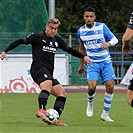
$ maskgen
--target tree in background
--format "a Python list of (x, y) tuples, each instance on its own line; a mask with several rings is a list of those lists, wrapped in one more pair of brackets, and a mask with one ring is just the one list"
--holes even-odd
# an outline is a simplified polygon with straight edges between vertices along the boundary
[[(125, 0), (85, 0), (55, 0), (56, 4), (55, 2), (56, 10), (55, 8), (56, 13), (55, 16), (60, 19), (61, 23), (61, 28), (60, 26), (59, 32), (70, 32), (75, 33), (79, 27), (80, 26), (84, 24), (83, 17), (83, 11), (86, 7), (91, 6), (95, 8), (96, 9), (97, 21), (105, 22), (110, 28), (113, 32), (118, 33), (124, 33), (126, 26), (128, 22), (129, 15), (131, 12), (133, 8), (133, 0), (129, 0), (125, 2)], [(47, 6), (48, 9), (48, 0), (44, 0)]]
[[(86, 7), (91, 6), (95, 8), (96, 10), (97, 18), (96, 22), (97, 21), (105, 22), (110, 28), (113, 32), (118, 33), (124, 33), (127, 24), (129, 20), (128, 19), (131, 12), (133, 8), (133, 0), (129, 0), (125, 2), (125, 0), (110, 0), (112, 1), (106, 0), (55, 0), (55, 17), (59, 18), (61, 22), (61, 26), (59, 30), (59, 32), (64, 32), (62, 33), (70, 32), (75, 33), (79, 27), (80, 26), (84, 24), (83, 17), (83, 11)], [(47, 12), (48, 8), (48, 1), (50, 0), (0, 0), (0, 26), (1, 32), (25, 32), (40, 31), (44, 29), (48, 16)], [(46, 8), (45, 6), (46, 3)], [(46, 9), (47, 6), (47, 11)]]

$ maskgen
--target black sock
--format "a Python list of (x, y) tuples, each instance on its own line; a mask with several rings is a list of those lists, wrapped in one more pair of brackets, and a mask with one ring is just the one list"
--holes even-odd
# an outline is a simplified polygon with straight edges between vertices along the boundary
[(54, 109), (59, 113), (59, 117), (60, 116), (63, 110), (65, 105), (66, 99), (65, 97), (57, 97), (54, 105)]
[(39, 95), (38, 98), (39, 105), (39, 109), (43, 109), (46, 110), (47, 101), (50, 94), (47, 90), (42, 90)]

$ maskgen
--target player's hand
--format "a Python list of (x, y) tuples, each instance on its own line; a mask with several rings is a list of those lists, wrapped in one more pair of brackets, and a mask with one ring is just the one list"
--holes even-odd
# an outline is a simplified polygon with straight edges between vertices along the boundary
[(84, 73), (84, 68), (80, 67), (79, 67), (77, 71), (77, 74), (80, 76), (82, 76), (86, 73)]
[(101, 48), (104, 49), (108, 48), (110, 45), (110, 43), (108, 42), (102, 42), (101, 44)]
[(86, 56), (85, 55), (84, 60), (85, 62), (91, 66), (92, 66), (92, 62), (91, 59)]
[(3, 60), (6, 56), (6, 52), (3, 51), (0, 55), (1, 60)]
[(132, 52), (131, 47), (131, 45), (129, 44), (123, 44), (122, 47), (122, 52), (126, 54), (130, 54)]

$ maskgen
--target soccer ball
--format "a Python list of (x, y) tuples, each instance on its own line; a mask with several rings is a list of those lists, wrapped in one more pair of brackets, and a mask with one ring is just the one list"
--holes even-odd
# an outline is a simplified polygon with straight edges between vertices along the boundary
[(59, 119), (59, 115), (57, 111), (54, 109), (47, 109), (46, 111), (46, 115), (49, 119), (51, 122), (51, 124), (55, 124), (58, 120)]

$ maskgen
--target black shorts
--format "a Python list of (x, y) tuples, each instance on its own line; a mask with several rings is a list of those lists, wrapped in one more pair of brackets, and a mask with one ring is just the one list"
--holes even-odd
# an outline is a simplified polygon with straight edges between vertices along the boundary
[(53, 83), (52, 86), (59, 84), (60, 84), (57, 79), (54, 79), (52, 74), (50, 72), (46, 67), (44, 67), (40, 66), (42, 67), (35, 65), (36, 66), (32, 65), (31, 69), (30, 72), (31, 70), (31, 75), (34, 81), (39, 85), (43, 82), (47, 80), (52, 80)]
[(128, 89), (133, 91), (133, 79), (132, 79), (128, 88)]

